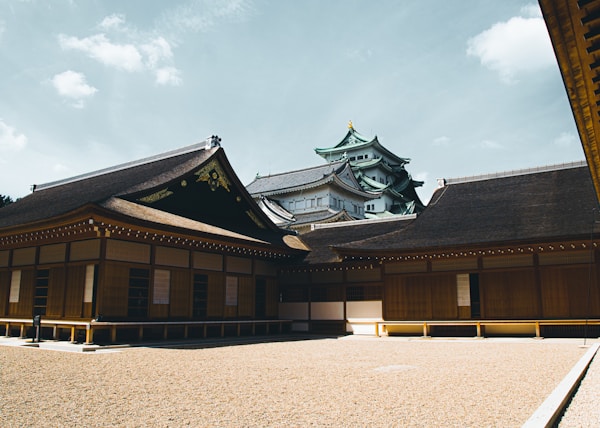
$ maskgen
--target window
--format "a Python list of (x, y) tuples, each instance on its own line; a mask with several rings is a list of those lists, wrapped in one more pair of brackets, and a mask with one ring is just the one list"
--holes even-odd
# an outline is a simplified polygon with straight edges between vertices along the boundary
[(147, 317), (148, 311), (148, 301), (149, 281), (150, 271), (147, 269), (131, 268), (129, 274), (128, 306), (128, 316), (133, 317)]
[(365, 159), (368, 159), (369, 157), (368, 153), (367, 155), (366, 153), (364, 156)]
[(281, 293), (281, 302), (308, 302), (308, 288), (301, 286), (297, 286), (295, 287), (288, 287), (283, 289)]
[(382, 300), (382, 286), (352, 286), (346, 288), (346, 301), (355, 301), (378, 300)]
[(17, 270), (12, 272), (10, 289), (9, 300), (10, 303), (18, 303), (19, 299), (21, 279), (21, 270)]
[(194, 318), (203, 319), (207, 318), (208, 287), (208, 275), (200, 274), (194, 274), (193, 283), (193, 289), (192, 312)]
[(49, 272), (48, 268), (43, 270), (38, 270), (36, 273), (36, 278), (34, 300), (34, 304), (33, 311), (34, 315), (46, 315), (46, 310), (48, 293), (49, 279)]
[(350, 161), (354, 161), (357, 159), (353, 156), (349, 158)]
[(322, 206), (323, 202), (323, 198), (322, 197), (318, 197), (320, 198), (317, 198), (317, 205), (318, 207)]
[(315, 203), (315, 200), (313, 199), (307, 199), (306, 202), (306, 208), (313, 208)]
[(154, 271), (153, 292), (153, 304), (169, 304), (170, 284), (170, 270), (165, 270), (157, 269)]
[(311, 302), (323, 302), (342, 301), (343, 295), (343, 288), (340, 286), (315, 286), (311, 288)]
[(361, 160), (365, 157), (362, 155), (358, 155), (357, 158), (357, 160)]
[(295, 201), (295, 209), (298, 210), (302, 208), (303, 201)]

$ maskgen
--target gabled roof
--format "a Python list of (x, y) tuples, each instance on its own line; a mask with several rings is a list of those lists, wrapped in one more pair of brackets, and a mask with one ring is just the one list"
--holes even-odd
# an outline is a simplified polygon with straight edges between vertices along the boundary
[(376, 237), (382, 235), (392, 232), (398, 232), (408, 227), (411, 223), (415, 221), (416, 216), (396, 216), (383, 219), (359, 220), (336, 223), (324, 225), (319, 224), (316, 229), (301, 235), (304, 242), (311, 248), (311, 252), (304, 258), (303, 263), (310, 264), (321, 264), (339, 261), (339, 256), (330, 248), (333, 246), (339, 246), (353, 241)]
[(581, 166), (515, 175), (489, 179), (475, 179), (471, 181), (460, 181), (437, 189), (427, 207), (418, 218), (403, 230), (376, 237), (342, 244), (336, 249), (343, 253), (401, 253), (427, 251), (434, 249), (470, 247), (488, 245), (548, 242), (564, 239), (589, 239), (592, 232), (600, 232), (600, 227), (595, 221), (598, 206), (588, 168)]
[(287, 227), (297, 221), (292, 213), (285, 209), (279, 204), (275, 201), (265, 196), (261, 196), (258, 200), (257, 203), (259, 207), (274, 223), (280, 227)]
[(285, 249), (289, 247), (283, 238), (290, 233), (279, 229), (257, 205), (247, 192), (230, 165), (224, 151), (210, 140), (161, 155), (45, 185), (37, 186), (34, 192), (19, 201), (0, 209), (0, 235), (6, 235), (23, 230), (35, 230), (50, 224), (56, 219), (84, 211), (100, 213), (104, 216), (114, 216), (136, 222), (151, 223), (158, 227), (179, 228), (223, 238), (259, 242)]
[(332, 147), (328, 148), (315, 148), (314, 151), (328, 161), (334, 156), (338, 158), (342, 156), (347, 151), (365, 148), (373, 146), (379, 151), (383, 153), (392, 163), (399, 165), (403, 165), (410, 162), (410, 159), (406, 158), (402, 158), (396, 155), (380, 144), (377, 137), (370, 139), (360, 134), (352, 127), (350, 127), (346, 135), (339, 143)]
[(363, 191), (353, 174), (349, 163), (346, 159), (313, 167), (261, 177), (257, 176), (251, 183), (246, 186), (247, 191), (254, 197), (262, 195), (268, 196), (285, 194), (317, 187), (330, 183), (335, 185), (364, 198), (366, 200), (377, 196)]

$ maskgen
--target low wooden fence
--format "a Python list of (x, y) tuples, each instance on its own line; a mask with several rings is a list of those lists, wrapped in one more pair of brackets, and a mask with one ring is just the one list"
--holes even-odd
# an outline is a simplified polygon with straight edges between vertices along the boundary
[(600, 325), (600, 319), (561, 319), (559, 320), (460, 320), (438, 321), (434, 320), (428, 321), (388, 321), (382, 320), (364, 322), (375, 326), (375, 335), (380, 336), (383, 327), (392, 326), (404, 326), (421, 327), (424, 337), (430, 337), (430, 327), (437, 326), (455, 327), (468, 326), (476, 328), (476, 337), (483, 337), (482, 332), (486, 326), (505, 327), (528, 326), (535, 330), (535, 337), (541, 338), (541, 326), (573, 326)]
[[(250, 326), (251, 335), (256, 335), (256, 326), (264, 326), (267, 334), (276, 333), (282, 333), (285, 325), (291, 325), (292, 320), (226, 320), (204, 321), (163, 321), (133, 322), (125, 321), (121, 322), (99, 321), (85, 321), (53, 320), (41, 319), (41, 327), (51, 327), (53, 331), (52, 338), (57, 340), (61, 329), (70, 329), (70, 340), (75, 341), (77, 330), (85, 330), (85, 344), (92, 344), (95, 331), (106, 329), (110, 330), (110, 339), (112, 343), (117, 342), (117, 329), (137, 329), (138, 340), (142, 340), (144, 336), (144, 328), (162, 328), (162, 339), (169, 339), (169, 327), (183, 327), (183, 338), (187, 340), (190, 327), (198, 327), (202, 329), (202, 337), (207, 337), (207, 329), (214, 326), (220, 331), (220, 336), (224, 338), (226, 327), (231, 326), (235, 329), (237, 336), (241, 335), (242, 326)], [(11, 327), (18, 326), (21, 338), (26, 337), (26, 329), (33, 326), (33, 319), (0, 318), (0, 325), (5, 324), (5, 336), (10, 336)]]

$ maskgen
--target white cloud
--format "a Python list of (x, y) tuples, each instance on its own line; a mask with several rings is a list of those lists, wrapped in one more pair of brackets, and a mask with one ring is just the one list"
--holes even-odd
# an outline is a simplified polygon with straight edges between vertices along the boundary
[(170, 84), (175, 86), (179, 86), (182, 83), (181, 74), (179, 70), (173, 67), (165, 67), (156, 70), (156, 83), (161, 85), (165, 85)]
[(0, 151), (19, 151), (25, 148), (27, 144), (27, 138), (24, 134), (16, 132), (16, 129), (5, 123), (4, 120), (0, 119)]
[(579, 141), (578, 137), (572, 134), (573, 133), (563, 132), (554, 140), (554, 144), (557, 146), (562, 147), (570, 147), (574, 145), (579, 143)]
[(67, 50), (78, 50), (88, 55), (89, 57), (98, 61), (105, 65), (131, 72), (135, 71), (139, 71), (143, 69), (142, 56), (136, 47), (132, 44), (116, 44), (111, 42), (103, 33), (80, 39), (76, 37), (69, 37), (62, 34), (59, 37), (59, 42), (62, 49)]
[(61, 96), (74, 100), (73, 106), (77, 108), (82, 108), (84, 99), (92, 96), (97, 92), (96, 88), (87, 84), (85, 76), (81, 73), (75, 72), (71, 70), (66, 71), (55, 75), (52, 79), (52, 84)]
[(118, 70), (130, 72), (151, 72), (155, 75), (156, 83), (161, 84), (181, 85), (182, 81), (180, 73), (173, 65), (173, 56), (172, 45), (166, 38), (155, 33), (150, 34), (140, 32), (126, 25), (125, 16), (120, 14), (106, 16), (98, 26), (103, 29), (109, 31), (117, 29), (119, 33), (112, 33), (111, 37), (116, 37), (118, 41), (112, 39), (105, 33), (97, 34), (82, 38), (74, 37), (62, 34), (57, 37), (62, 50), (73, 50), (81, 52), (104, 65)]
[(531, 5), (522, 9), (520, 13), (527, 16), (516, 16), (505, 22), (498, 22), (488, 29), (472, 38), (468, 42), (467, 55), (477, 57), (483, 66), (499, 73), (501, 80), (506, 83), (515, 83), (519, 74), (538, 71), (555, 63), (555, 58), (545, 24), (538, 7)]
[(162, 37), (159, 37), (152, 40), (148, 43), (144, 44), (140, 47), (141, 51), (146, 54), (147, 58), (146, 62), (150, 68), (154, 68), (159, 61), (171, 59), (173, 56), (171, 48), (169, 43)]
[(104, 18), (99, 25), (99, 27), (105, 30), (117, 29), (121, 27), (125, 24), (125, 16), (122, 14), (113, 14)]
[(524, 16), (534, 18), (542, 18), (543, 16), (540, 7), (536, 4), (528, 4), (530, 5), (523, 6), (520, 11), (522, 16)]
[(442, 136), (435, 138), (433, 141), (433, 145), (436, 146), (446, 146), (449, 144), (450, 140), (450, 138), (446, 136)]
[(493, 149), (495, 150), (504, 148), (504, 146), (499, 143), (496, 142), (491, 140), (483, 140), (479, 145), (480, 148), (487, 149)]
[(187, 31), (196, 32), (207, 31), (219, 24), (220, 22), (231, 21), (243, 21), (252, 11), (251, 3), (246, 0), (192, 0), (168, 11), (162, 16), (163, 26), (178, 33)]

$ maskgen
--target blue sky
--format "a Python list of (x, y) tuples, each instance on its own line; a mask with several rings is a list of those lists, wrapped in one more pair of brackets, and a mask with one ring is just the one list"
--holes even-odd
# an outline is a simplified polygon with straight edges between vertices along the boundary
[(217, 134), (236, 172), (246, 185), (259, 173), (263, 175), (321, 164), (313, 148), (336, 145), (345, 135), (349, 119), (363, 136), (378, 136), (381, 143), (399, 156), (412, 159), (407, 169), (415, 179), (426, 181), (418, 194), (427, 202), (437, 184), (436, 179), (474, 175), (581, 160), (584, 156), (549, 39), (536, 2), (512, 0), (310, 0), (72, 1), (0, 0), (0, 193), (15, 198), (27, 195), (32, 184), (41, 184), (176, 149)]

